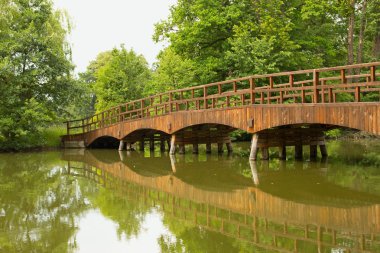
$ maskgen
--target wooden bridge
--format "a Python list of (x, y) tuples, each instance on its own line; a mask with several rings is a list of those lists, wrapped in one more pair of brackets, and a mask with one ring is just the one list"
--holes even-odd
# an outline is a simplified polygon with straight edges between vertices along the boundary
[(139, 143), (139, 148), (143, 149), (146, 142), (150, 142), (149, 149), (155, 149), (155, 142), (159, 142), (160, 150), (170, 149), (170, 154), (185, 152), (185, 145), (192, 144), (194, 153), (198, 153), (198, 144), (206, 144), (206, 152), (211, 152), (211, 143), (217, 143), (218, 152), (222, 152), (225, 143), (228, 151), (232, 151), (230, 132), (240, 129), (253, 134), (250, 159), (255, 160), (259, 148), (262, 152), (262, 159), (268, 159), (268, 147), (280, 147), (280, 158), (286, 159), (286, 146), (295, 146), (295, 157), (302, 160), (302, 145), (309, 145), (311, 159), (316, 157), (318, 144), (323, 157), (327, 155), (324, 139), (324, 131), (333, 128), (350, 128), (380, 135), (380, 61), (372, 63), (261, 75), (257, 75), (171, 91), (138, 100), (125, 103), (83, 119), (67, 122), (67, 135), (61, 137), (64, 147), (115, 147), (131, 149), (134, 143)]
[[(247, 242), (261, 249), (272, 252), (333, 252), (340, 249), (336, 252), (377, 252), (380, 246), (380, 206), (376, 203), (367, 203), (362, 206), (352, 207), (340, 207), (298, 203), (269, 194), (253, 186), (249, 186), (231, 190), (209, 190), (198, 187), (185, 182), (174, 174), (147, 176), (142, 175), (133, 170), (131, 166), (119, 160), (108, 159), (107, 161), (100, 161), (90, 151), (83, 155), (71, 154), (65, 154), (63, 159), (69, 161), (67, 173), (74, 176), (83, 176), (99, 183), (105, 187), (117, 190), (124, 198), (132, 197), (146, 204), (153, 202), (150, 207), (159, 206), (164, 215), (173, 218), (178, 222), (182, 220), (195, 226), (233, 238), (239, 241)], [(151, 158), (153, 163), (157, 163), (157, 159)]]

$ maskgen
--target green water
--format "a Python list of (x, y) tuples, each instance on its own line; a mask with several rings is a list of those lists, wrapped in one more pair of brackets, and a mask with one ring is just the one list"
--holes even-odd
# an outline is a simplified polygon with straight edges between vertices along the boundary
[[(353, 142), (333, 141), (328, 144), (329, 160), (295, 162), (289, 149), (287, 162), (278, 161), (276, 149), (271, 150), (271, 162), (249, 162), (247, 156), (249, 143), (234, 144), (234, 155), (217, 155), (214, 149), (212, 155), (205, 155), (201, 147), (199, 155), (188, 154), (171, 157), (166, 153), (154, 152), (120, 152), (113, 150), (68, 150), (61, 152), (52, 152), (9, 154), (0, 154), (0, 253), (26, 252), (181, 252), (380, 252), (380, 141), (367, 141)], [(305, 147), (305, 159), (309, 155)]]

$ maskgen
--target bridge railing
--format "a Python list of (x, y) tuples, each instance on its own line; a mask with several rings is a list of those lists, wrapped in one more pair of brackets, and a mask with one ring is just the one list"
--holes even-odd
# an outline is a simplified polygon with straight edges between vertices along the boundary
[(256, 75), (175, 90), (118, 105), (107, 110), (86, 118), (67, 122), (67, 134), (84, 133), (109, 126), (120, 122), (153, 117), (181, 111), (215, 109), (260, 104), (331, 103), (344, 102), (348, 103), (366, 101), (372, 96), (372, 100), (376, 99), (380, 100), (380, 81), (377, 80), (380, 75), (380, 61), (370, 63), (306, 70), (260, 75)]

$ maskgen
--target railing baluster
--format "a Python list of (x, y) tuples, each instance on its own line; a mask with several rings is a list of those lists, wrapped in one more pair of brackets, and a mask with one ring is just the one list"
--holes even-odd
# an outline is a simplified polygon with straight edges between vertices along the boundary
[(294, 76), (295, 75), (291, 74), (289, 76), (289, 85), (292, 89), (294, 85)]
[(143, 98), (140, 102), (140, 106), (141, 110), (140, 108), (141, 118), (144, 118), (144, 109), (143, 111), (144, 107), (144, 102)]
[(173, 112), (172, 111), (172, 92), (169, 92), (169, 113)]
[(319, 101), (318, 97), (319, 97), (318, 91), (319, 77), (319, 72), (316, 70), (314, 70), (313, 73), (313, 90), (314, 88), (313, 95), (313, 103), (318, 103)]
[(356, 86), (358, 87), (355, 87), (355, 102), (360, 102), (360, 86)]
[(321, 99), (322, 101), (320, 102), (325, 103), (325, 90), (324, 85), (325, 87), (326, 81), (324, 80), (320, 81), (322, 82), (321, 87)]
[(204, 98), (204, 109), (208, 109), (207, 100), (206, 96), (207, 98), (207, 87), (205, 87), (203, 88)]
[(376, 80), (376, 66), (371, 66), (370, 69), (371, 82), (375, 82)]
[(255, 104), (255, 82), (253, 78), (250, 78), (249, 80), (250, 86), (250, 90), (251, 104)]
[(345, 69), (341, 69), (340, 73), (342, 74), (340, 74), (341, 78), (341, 82), (342, 84), (346, 84), (347, 82), (346, 74), (345, 73)]

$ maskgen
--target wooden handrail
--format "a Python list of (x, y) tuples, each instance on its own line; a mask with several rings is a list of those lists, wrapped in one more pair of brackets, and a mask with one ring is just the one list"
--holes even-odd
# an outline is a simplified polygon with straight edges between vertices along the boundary
[[(380, 81), (375, 80), (380, 76), (380, 62), (368, 63), (334, 67), (275, 73), (271, 74), (255, 75), (196, 86), (173, 90), (117, 105), (101, 112), (85, 118), (65, 122), (67, 126), (67, 135), (71, 134), (69, 130), (82, 129), (82, 133), (91, 131), (124, 121), (163, 115), (179, 111), (201, 110), (241, 106), (257, 104), (319, 103), (336, 103), (336, 94), (348, 93), (353, 95), (351, 103), (359, 102), (364, 92), (378, 92), (380, 87)], [(348, 69), (359, 69), (358, 75), (346, 75)]]

